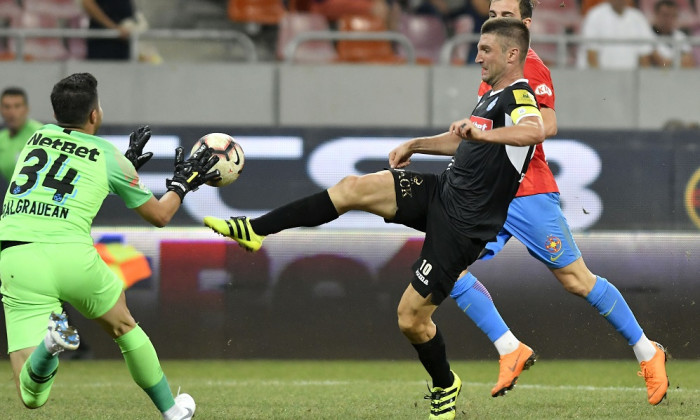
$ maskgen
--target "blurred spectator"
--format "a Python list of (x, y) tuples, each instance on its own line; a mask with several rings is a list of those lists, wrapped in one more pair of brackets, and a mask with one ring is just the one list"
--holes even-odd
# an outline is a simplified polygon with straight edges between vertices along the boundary
[[(579, 67), (584, 68), (619, 69), (634, 69), (640, 67), (647, 67), (651, 65), (651, 57), (655, 36), (647, 20), (640, 10), (629, 6), (627, 0), (609, 0), (590, 9), (583, 20), (581, 34), (584, 40), (579, 52)], [(608, 42), (586, 41), (594, 38), (604, 38), (624, 41), (629, 40), (639, 41), (644, 40), (651, 41), (648, 43), (630, 42)]]
[(694, 59), (692, 53), (692, 48), (685, 33), (678, 28), (679, 8), (677, 3), (673, 0), (659, 0), (654, 6), (653, 30), (658, 36), (671, 38), (674, 41), (658, 39), (656, 47), (652, 55), (652, 65), (662, 67), (668, 67), (673, 65), (674, 55), (674, 45), (678, 46), (681, 58), (680, 61), (681, 66), (687, 68), (694, 67)]
[(444, 0), (397, 0), (396, 2), (405, 13), (441, 16), (448, 16), (450, 9), (448, 3)]
[(129, 41), (130, 31), (134, 28), (126, 22), (133, 22), (137, 19), (135, 7), (132, 0), (81, 0), (82, 6), (90, 19), (89, 24), (89, 29), (115, 29), (120, 31), (120, 39), (110, 39), (90, 38), (87, 42), (87, 59), (108, 60), (128, 60), (130, 57), (130, 46)]
[(43, 125), (43, 124), (28, 117), (29, 109), (27, 95), (23, 88), (16, 87), (8, 87), (2, 93), (0, 97), (0, 111), (4, 124), (4, 129), (0, 130), (0, 174), (8, 182), (12, 177), (17, 159), (24, 146), (32, 134)]

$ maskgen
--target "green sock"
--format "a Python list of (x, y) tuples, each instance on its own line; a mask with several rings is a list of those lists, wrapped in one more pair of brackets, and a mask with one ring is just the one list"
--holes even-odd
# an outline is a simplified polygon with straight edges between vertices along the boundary
[(42, 377), (47, 376), (57, 369), (59, 362), (58, 356), (53, 356), (47, 349), (43, 340), (36, 348), (29, 358), (30, 365), (31, 369), (37, 376)]
[(34, 408), (38, 408), (45, 404), (48, 399), (54, 379), (59, 363), (59, 358), (48, 352), (43, 341), (42, 341), (33, 352), (25, 363), (20, 374), (20, 391), (23, 402), (27, 407)]
[(164, 412), (170, 408), (175, 404), (173, 396), (166, 378), (163, 373), (155, 350), (150, 340), (143, 330), (137, 325), (135, 328), (122, 336), (115, 339), (121, 350), (130, 373), (135, 382), (147, 393), (159, 411)]

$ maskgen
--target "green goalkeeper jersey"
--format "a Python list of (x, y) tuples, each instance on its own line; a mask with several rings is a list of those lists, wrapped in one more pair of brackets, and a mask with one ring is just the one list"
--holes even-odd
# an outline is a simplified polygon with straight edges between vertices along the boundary
[(44, 126), (30, 138), (20, 155), (5, 197), (0, 222), (0, 240), (47, 243), (93, 243), (90, 232), (93, 219), (108, 194), (115, 193), (121, 197), (128, 208), (135, 208), (149, 200), (152, 194), (140, 181), (137, 173), (133, 166), (112, 143), (98, 137), (48, 124)]

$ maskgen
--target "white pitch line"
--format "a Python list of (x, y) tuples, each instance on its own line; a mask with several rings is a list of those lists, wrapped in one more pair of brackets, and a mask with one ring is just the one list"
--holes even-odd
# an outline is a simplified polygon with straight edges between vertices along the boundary
[[(425, 385), (426, 381), (380, 381), (358, 380), (343, 381), (339, 380), (225, 380), (221, 381), (201, 380), (188, 380), (184, 386), (248, 387), (253, 386), (285, 386), (300, 387), (323, 386), (331, 387), (368, 384), (404, 384), (413, 386), (418, 385)], [(517, 384), (516, 389), (557, 390), (568, 391), (611, 392), (640, 392), (644, 390), (644, 386), (634, 387), (604, 386), (564, 385), (526, 384)], [(102, 382), (81, 382), (70, 387), (89, 388), (96, 388), (118, 386), (132, 386), (133, 382), (126, 380), (106, 383)], [(683, 393), (700, 394), (700, 389), (676, 388), (670, 387), (668, 392), (677, 393)], [(492, 386), (492, 383), (463, 382), (463, 387), (479, 388)], [(0, 389), (5, 388), (14, 388), (12, 381), (0, 385)], [(54, 386), (62, 386), (59, 380)]]

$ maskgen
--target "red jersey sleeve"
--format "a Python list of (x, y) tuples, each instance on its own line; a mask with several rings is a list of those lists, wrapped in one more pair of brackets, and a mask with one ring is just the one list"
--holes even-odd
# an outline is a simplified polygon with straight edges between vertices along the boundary
[(555, 95), (552, 81), (550, 71), (535, 52), (531, 49), (529, 49), (524, 68), (524, 76), (528, 81), (535, 94), (536, 99), (540, 107), (546, 107), (551, 109), (555, 109)]

